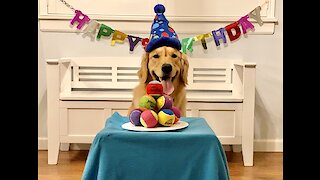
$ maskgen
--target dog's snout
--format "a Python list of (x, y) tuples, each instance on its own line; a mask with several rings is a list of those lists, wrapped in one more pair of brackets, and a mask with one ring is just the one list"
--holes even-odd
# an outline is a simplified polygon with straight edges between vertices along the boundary
[(169, 64), (163, 64), (162, 66), (162, 70), (165, 74), (169, 74), (172, 70), (172, 66)]

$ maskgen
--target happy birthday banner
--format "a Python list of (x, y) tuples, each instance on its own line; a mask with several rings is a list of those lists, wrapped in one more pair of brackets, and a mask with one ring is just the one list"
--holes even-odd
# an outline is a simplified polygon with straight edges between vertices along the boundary
[[(227, 35), (231, 42), (234, 41), (240, 37), (242, 33), (245, 34), (250, 30), (254, 30), (254, 25), (247, 19), (251, 18), (257, 21), (260, 26), (264, 25), (260, 15), (261, 6), (257, 6), (256, 8), (246, 15), (243, 16), (236, 21), (224, 27), (222, 27), (216, 30), (212, 30), (211, 32), (199, 35), (193, 37), (185, 38), (181, 40), (182, 52), (186, 54), (187, 50), (193, 53), (193, 43), (196, 41), (201, 41), (203, 48), (207, 50), (206, 39), (213, 38), (216, 46), (220, 46), (221, 40), (225, 45), (227, 42)], [(143, 38), (131, 35), (125, 33), (108, 26), (90, 18), (79, 10), (75, 10), (75, 15), (69, 24), (73, 25), (73, 26), (77, 24), (76, 28), (79, 30), (83, 29), (84, 36), (89, 36), (93, 41), (95, 39), (99, 40), (103, 37), (108, 37), (112, 36), (111, 46), (113, 46), (117, 43), (123, 43), (127, 38), (130, 46), (129, 50), (133, 51), (136, 45), (140, 42), (144, 48), (145, 48), (149, 41), (149, 38)], [(84, 29), (84, 27), (87, 23), (87, 25)], [(63, 2), (66, 4), (64, 0)]]

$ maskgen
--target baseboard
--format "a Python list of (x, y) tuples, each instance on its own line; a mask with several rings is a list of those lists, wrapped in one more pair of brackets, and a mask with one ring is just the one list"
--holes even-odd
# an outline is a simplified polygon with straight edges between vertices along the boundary
[(48, 148), (47, 143), (48, 145), (47, 141), (47, 137), (38, 137), (38, 150), (47, 150)]
[(257, 152), (283, 152), (283, 139), (256, 139), (258, 140), (254, 140), (254, 151)]
[[(281, 139), (256, 139), (258, 140), (254, 140), (254, 152), (283, 152), (283, 140)], [(38, 150), (47, 150), (47, 137), (38, 137)], [(70, 147), (71, 150), (89, 150), (90, 148), (90, 144), (71, 144)], [(227, 151), (231, 151), (230, 146), (226, 145), (223, 146), (223, 148)]]

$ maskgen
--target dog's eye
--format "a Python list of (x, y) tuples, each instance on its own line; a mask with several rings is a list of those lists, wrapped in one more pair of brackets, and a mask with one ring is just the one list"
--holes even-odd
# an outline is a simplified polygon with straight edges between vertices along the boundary
[(172, 54), (171, 56), (172, 58), (176, 58), (178, 56), (176, 54)]
[(159, 58), (159, 56), (160, 55), (157, 54), (153, 55), (153, 58)]

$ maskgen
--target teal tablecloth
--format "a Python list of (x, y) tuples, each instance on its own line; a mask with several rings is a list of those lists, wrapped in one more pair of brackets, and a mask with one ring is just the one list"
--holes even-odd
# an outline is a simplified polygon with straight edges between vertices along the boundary
[(129, 121), (128, 116), (122, 116), (116, 112), (106, 121), (105, 128), (100, 131), (96, 136), (90, 148), (82, 177), (83, 180), (178, 180), (229, 180), (229, 173), (225, 153), (219, 140), (203, 118), (182, 117), (181, 120), (189, 123), (188, 127), (180, 130), (161, 132), (143, 132), (129, 131), (121, 128), (121, 125)]

